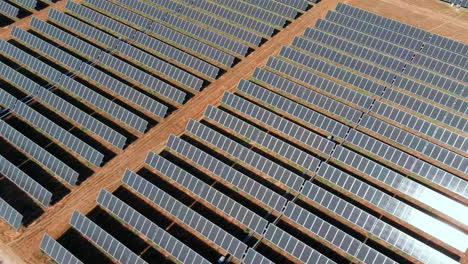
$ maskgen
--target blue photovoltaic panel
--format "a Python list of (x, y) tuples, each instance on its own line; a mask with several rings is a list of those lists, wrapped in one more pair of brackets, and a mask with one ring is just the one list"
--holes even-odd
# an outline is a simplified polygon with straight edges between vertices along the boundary
[(13, 164), (2, 156), (0, 156), (0, 174), (3, 175), (33, 198), (44, 206), (49, 206), (52, 197), (52, 193), (42, 186), (28, 175), (18, 168)]
[(261, 234), (268, 222), (258, 215), (226, 195), (207, 184), (169, 161), (153, 152), (149, 152), (145, 162), (147, 164), (160, 173), (174, 181), (196, 195), (200, 197), (217, 208), (219, 210), (232, 217), (241, 223), (245, 225), (257, 233)]
[[(244, 1), (273, 12), (286, 17), (290, 19), (295, 19), (298, 14), (298, 10), (291, 5), (289, 5), (279, 2), (287, 2), (287, 0), (280, 1), (266, 0), (244, 0)], [(292, 3), (295, 1), (293, 0), (289, 1)], [(299, 8), (300, 10), (300, 4), (299, 6), (298, 4)]]
[(158, 226), (134, 209), (106, 190), (102, 189), (99, 194), (96, 201), (103, 207), (108, 210), (113, 214), (124, 221), (133, 228), (145, 236), (154, 243), (183, 263), (192, 264), (209, 264), (209, 262), (197, 253)]
[(0, 218), (4, 219), (11, 226), (15, 229), (19, 229), (21, 225), (23, 217), (23, 216), (10, 205), (5, 201), (1, 198), (0, 199)]
[(80, 260), (73, 255), (65, 248), (59, 243), (51, 237), (46, 233), (45, 233), (41, 241), (40, 246), (39, 246), (42, 251), (53, 259), (56, 263), (61, 264), (84, 264)]
[(70, 225), (81, 233), (102, 249), (120, 263), (125, 264), (144, 264), (148, 263), (139, 256), (134, 253), (123, 244), (109, 234), (103, 229), (97, 225), (92, 221), (84, 215), (77, 211), (74, 211), (70, 220)]
[[(81, 110), (70, 103), (39, 85), (13, 69), (0, 62), (0, 76), (11, 84), (12, 84), (51, 107), (68, 118), (72, 120), (81, 126), (96, 134), (99, 137), (120, 149), (124, 148), (126, 138), (101, 122)], [(36, 18), (32, 17), (33, 22)]]
[(254, 250), (255, 249), (249, 248), (245, 257), (243, 260), (243, 263), (246, 264), (273, 264), (275, 263), (271, 261)]
[(29, 139), (12, 127), (2, 120), (0, 120), (0, 135), (23, 151), (33, 158), (71, 185), (76, 185), (79, 174), (63, 162), (52, 155), (44, 149)]
[(11, 0), (16, 3), (17, 3), (17, 4), (30, 9), (35, 9), (37, 5), (37, 0)]

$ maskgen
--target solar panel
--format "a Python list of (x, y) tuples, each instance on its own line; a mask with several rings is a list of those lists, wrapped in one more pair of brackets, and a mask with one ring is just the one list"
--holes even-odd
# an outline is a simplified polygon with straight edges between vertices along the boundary
[(158, 155), (153, 152), (149, 152), (145, 162), (147, 164), (157, 171), (175, 182), (206, 201), (218, 209), (251, 229), (257, 233), (261, 234), (268, 222), (258, 215), (226, 195), (200, 180), (169, 161)]
[(427, 43), (423, 46), (423, 41), (414, 39), (390, 30), (385, 29), (348, 16), (333, 11), (329, 11), (326, 16), (326, 19), (351, 29), (357, 30), (370, 35), (410, 49), (418, 51), (422, 53), (458, 66), (465, 68), (468, 62), (468, 58), (456, 53), (428, 44)]
[(37, 37), (15, 26), (12, 30), (11, 35), (29, 47), (40, 51), (56, 61), (60, 62), (64, 65), (68, 66), (71, 70), (85, 78), (91, 80), (100, 86), (109, 90), (126, 99), (144, 109), (162, 118), (166, 115), (167, 107), (142, 93), (134, 89), (90, 65), (76, 58), (64, 51)]
[(249, 248), (245, 257), (243, 260), (243, 263), (246, 264), (273, 264), (275, 263), (271, 261), (254, 250), (255, 249)]
[(355, 225), (360, 227), (366, 231), (396, 247), (406, 253), (414, 257), (424, 263), (442, 264), (447, 263), (457, 263), (456, 261), (441, 253), (392, 226), (341, 198), (310, 182), (306, 182), (301, 192), (304, 196), (326, 208), (332, 212), (347, 220)]
[[(460, 95), (463, 94), (464, 84), (439, 75), (438, 74), (413, 65), (408, 65), (407, 62), (401, 61), (364, 47), (350, 43), (342, 39), (330, 36), (324, 36), (322, 31), (315, 34), (311, 34), (307, 37), (315, 39), (323, 44), (316, 43), (301, 37), (296, 37), (293, 42), (293, 46), (335, 62), (362, 73), (381, 80), (400, 88), (450, 108), (452, 108), (452, 104), (459, 105), (454, 109), (461, 112), (467, 112), (468, 103), (449, 94), (440, 91), (436, 89), (403, 76), (396, 76), (398, 81), (393, 80), (396, 74), (381, 67), (374, 66), (356, 58), (361, 58), (387, 68), (411, 77), (414, 79), (427, 83), (440, 88), (448, 92)], [(323, 46), (327, 45), (339, 50), (339, 52)], [(343, 52), (350, 54), (351, 56), (345, 55)], [(465, 103), (464, 108), (460, 106)]]
[(350, 84), (373, 94), (380, 95), (384, 89), (384, 85), (371, 80), (367, 78), (335, 65), (324, 61), (318, 58), (315, 58), (309, 55), (292, 48), (284, 46), (280, 51), (279, 56), (287, 59), (292, 61), (293, 63), (297, 63), (309, 68), (327, 75), (331, 77)]
[(39, 74), (52, 83), (56, 84), (71, 93), (86, 101), (100, 110), (108, 114), (118, 120), (140, 132), (145, 132), (148, 122), (107, 98), (92, 90), (80, 83), (38, 59), (7, 42), (2, 40), (0, 43), (0, 51), (10, 58), (24, 65), (33, 71)]
[(203, 24), (210, 28), (212, 28), (225, 33), (225, 34), (239, 39), (258, 47), (262, 40), (262, 37), (257, 34), (232, 23), (230, 23), (222, 19), (213, 16), (204, 12), (191, 8), (187, 5), (178, 3), (174, 1), (170, 0), (150, 0), (150, 2), (154, 4), (162, 7), (172, 11), (179, 15), (184, 16), (189, 20), (199, 22), (197, 23)]
[(463, 223), (466, 214), (468, 214), (468, 208), (458, 202), (443, 195), (392, 170), (357, 153), (347, 149), (341, 146), (337, 146), (332, 156), (338, 160), (358, 170), (369, 177), (376, 179), (384, 184), (404, 193), (418, 201), (431, 207)]
[[(244, 2), (239, 1), (223, 0), (214, 0), (214, 2), (225, 6), (229, 8), (246, 15), (246, 16), (250, 16), (278, 27), (284, 27), (286, 22), (285, 18), (281, 16), (266, 10), (265, 8), (261, 8)], [(250, 28), (248, 24), (243, 25)]]
[(270, 189), (255, 181), (219, 160), (184, 141), (172, 135), (168, 138), (167, 147), (202, 167), (241, 190), (250, 195), (259, 201), (275, 210), (280, 211), (282, 210), (287, 200), (283, 197)]
[(166, 211), (182, 222), (186, 225), (231, 254), (236, 258), (241, 259), (244, 252), (247, 250), (248, 246), (238, 239), (192, 209), (177, 200), (170, 195), (155, 186), (143, 178), (129, 170), (127, 170), (122, 181), (130, 187), (151, 201), (160, 208)]
[(146, 3), (134, 0), (117, 0), (118, 3), (138, 12), (147, 17), (161, 22), (173, 28), (175, 28), (195, 38), (203, 40), (223, 49), (230, 51), (241, 56), (245, 56), (247, 54), (249, 47), (236, 41), (208, 29), (202, 27), (158, 9)]
[(287, 79), (279, 75), (259, 67), (257, 67), (252, 76), (253, 81), (265, 86), (265, 84), (273, 87), (279, 91), (295, 98), (299, 102), (304, 103), (304, 102), (313, 107), (319, 107), (340, 117), (350, 122), (357, 123), (362, 113), (362, 112), (321, 94)]
[(0, 135), (24, 152), (26, 153), (40, 163), (71, 185), (76, 185), (79, 174), (63, 162), (52, 155), (47, 151), (22, 134), (2, 120), (0, 120)]
[(252, 103), (236, 95), (226, 92), (225, 92), (221, 102), (238, 111), (255, 119), (259, 122), (266, 124), (274, 129), (287, 135), (303, 143), (328, 155), (330, 154), (335, 144), (331, 141), (312, 132), (290, 121)]
[[(48, 16), (55, 19), (60, 23), (84, 36), (92, 41), (103, 44), (108, 49), (112, 50), (113, 53), (122, 54), (130, 59), (135, 63), (150, 69), (171, 79), (196, 91), (200, 91), (201, 87), (203, 84), (203, 80), (172, 65), (148, 53), (106, 33), (92, 26), (65, 14), (62, 13)], [(78, 4), (68, 1), (66, 7), (69, 10), (76, 13), (81, 16), (89, 10), (82, 8)], [(94, 17), (94, 14), (88, 14), (87, 17)]]
[[(36, 28), (39, 31), (55, 39), (86, 57), (99, 63), (105, 67), (119, 73), (133, 81), (138, 83), (149, 89), (153, 92), (157, 93), (177, 103), (181, 104), (184, 102), (186, 94), (172, 86), (137, 68), (115, 57), (110, 54), (106, 53), (92, 45), (73, 36), (51, 25), (43, 22), (40, 29)], [(65, 15), (51, 8), (50, 11), (49, 16), (57, 17), (57, 19), (66, 19)]]
[(347, 253), (356, 258), (364, 263), (368, 263), (372, 264), (377, 263), (379, 264), (384, 263), (397, 263), (376, 250), (370, 247), (336, 227), (327, 222), (297, 205), (291, 202), (289, 202), (284, 211), (284, 215), (303, 227)]
[(236, 23), (250, 29), (267, 36), (272, 36), (274, 31), (274, 27), (258, 20), (244, 15), (234, 11), (232, 7), (226, 8), (208, 1), (202, 0), (197, 1), (185, 0), (181, 1), (185, 3), (194, 6), (203, 10), (210, 14), (212, 14), (222, 18), (232, 23)]
[(0, 14), (2, 14), (8, 17), (13, 18), (17, 18), (17, 17), (19, 13), (19, 8), (16, 7), (2, 0), (0, 0)]
[[(416, 174), (445, 187), (464, 196), (468, 195), (467, 185), (466, 181), (459, 179), (452, 174), (444, 171), (428, 163), (417, 158), (397, 150), (392, 150), (390, 154), (386, 144), (379, 147), (373, 143), (374, 139), (364, 139), (359, 132), (353, 131), (347, 138), (350, 142), (376, 154), (385, 153), (384, 157), (392, 161), (393, 163), (413, 172)], [(454, 164), (461, 169), (466, 168), (468, 160), (464, 157), (432, 143), (424, 139), (420, 138), (371, 116), (364, 115), (360, 125), (381, 135), (400, 144), (412, 149), (431, 158), (430, 153), (441, 153), (434, 159), (449, 165)], [(386, 152), (382, 148), (387, 148)], [(398, 159), (397, 155), (401, 156)]]
[(308, 4), (307, 0), (277, 0), (277, 2), (280, 2), (286, 5), (288, 5), (301, 10), (305, 11), (307, 9), (308, 5)]
[(18, 168), (13, 164), (2, 156), (0, 156), (0, 174), (4, 175), (7, 178), (12, 182), (16, 184), (17, 186), (28, 194), (33, 198), (44, 206), (49, 206), (52, 197), (52, 193), (42, 186), (28, 175)]
[(317, 171), (317, 175), (322, 177), (342, 188), (350, 192), (383, 210), (395, 217), (400, 219), (430, 235), (462, 251), (466, 250), (468, 243), (468, 236), (461, 231), (429, 215), (418, 210), (368, 184), (327, 164), (322, 163), (321, 168)]
[[(403, 111), (397, 108), (381, 102), (376, 101), (372, 109), (372, 112), (381, 116), (385, 118), (395, 122), (424, 135), (434, 139), (442, 143), (461, 150), (464, 151), (468, 151), (468, 142), (466, 138), (454, 132), (425, 120), (417, 116)], [(415, 148), (419, 145), (411, 145), (412, 148)]]
[(248, 81), (242, 79), (238, 85), (237, 90), (249, 96), (253, 97), (257, 101), (272, 107), (276, 110), (283, 111), (297, 119), (301, 120), (309, 124), (313, 127), (317, 127), (338, 137), (345, 138), (349, 127), (338, 122), (316, 111), (310, 109), (304, 106), (270, 91), (260, 86)]
[(303, 263), (311, 264), (315, 263), (319, 263), (328, 264), (335, 263), (326, 257), (288, 233), (271, 223), (263, 237), (289, 254), (293, 256), (299, 260)]
[(182, 263), (193, 264), (208, 264), (209, 262), (197, 253), (158, 226), (134, 209), (109, 192), (103, 189), (102, 188), (97, 198), (97, 203), (125, 222), (135, 230), (173, 256)]
[[(87, 144), (66, 130), (59, 126), (30, 107), (5, 91), (0, 89), (0, 104), (4, 105), (21, 117), (50, 136), (76, 153), (91, 163), (97, 166), (101, 165), (104, 155)], [(10, 102), (5, 102), (7, 100)]]
[(381, 27), (418, 39), (423, 40), (430, 43), (445, 49), (464, 55), (468, 54), (468, 45), (460, 42), (455, 41), (451, 39), (437, 35), (419, 28), (402, 23), (358, 8), (348, 5), (341, 3), (339, 3), (336, 8), (337, 11), (350, 16), (354, 17), (372, 24)]
[(268, 159), (232, 140), (218, 132), (200, 123), (190, 119), (186, 127), (186, 131), (232, 156), (234, 159), (242, 161), (259, 171), (282, 183), (293, 190), (298, 191), (303, 183), (304, 179), (274, 162)]
[(464, 132), (468, 132), (468, 119), (460, 117), (451, 112), (445, 110), (426, 102), (416, 98), (393, 89), (387, 89), (382, 96), (382, 98), (395, 103), (406, 108), (422, 115), (426, 117), (443, 123)]
[(197, 40), (180, 33), (179, 32), (132, 12), (131, 11), (107, 1), (93, 0), (86, 0), (82, 2), (84, 3), (102, 11), (106, 14), (111, 15), (112, 17), (120, 20), (124, 23), (129, 24), (143, 31), (147, 34), (155, 36), (173, 45), (197, 54), (200, 58), (206, 58), (228, 67), (232, 66), (235, 57)]
[(373, 101), (371, 97), (325, 78), (293, 64), (274, 57), (270, 57), (267, 62), (267, 66), (272, 69), (279, 72), (283, 75), (303, 82), (331, 95), (331, 96), (340, 98), (344, 101), (355, 105), (360, 108), (369, 109)]
[[(244, 1), (265, 9), (271, 11), (288, 18), (290, 19), (294, 19), (298, 15), (298, 11), (291, 5), (293, 4), (287, 5), (285, 0), (281, 1), (263, 0), (246, 0)], [(299, 4), (295, 6), (300, 9), (301, 5), (300, 5), (299, 1), (297, 1)], [(292, 3), (295, 1), (289, 1)], [(285, 2), (283, 3), (278, 3), (280, 2)]]
[(23, 7), (30, 9), (35, 9), (37, 5), (37, 0), (13, 0), (13, 2)]
[[(57, 111), (78, 124), (91, 131), (101, 138), (120, 149), (124, 148), (126, 138), (120, 134), (104, 124), (63, 99), (52, 93), (13, 69), (0, 62), (0, 76), (7, 81), (25, 91), (30, 95), (35, 97), (48, 105)], [(35, 20), (34, 16), (31, 20)]]
[(96, 224), (84, 215), (79, 212), (75, 210), (72, 215), (70, 222), (70, 225), (78, 231), (111, 256), (120, 263), (139, 264), (148, 263), (140, 257), (129, 249), (123, 244), (109, 234), (103, 229)]
[(292, 145), (255, 127), (228, 113), (216, 108), (209, 104), (205, 111), (204, 116), (220, 124), (224, 127), (232, 131), (249, 140), (254, 142), (278, 155), (279, 155), (302, 167), (311, 172), (315, 172), (320, 162), (320, 160)]
[(1, 198), (0, 199), (0, 218), (4, 219), (9, 225), (15, 229), (19, 229), (20, 228), (23, 217), (23, 216), (5, 201)]
[(39, 246), (41, 250), (51, 257), (56, 263), (61, 264), (84, 264), (80, 260), (73, 255), (65, 248), (46, 233), (45, 233), (41, 241), (40, 246)]

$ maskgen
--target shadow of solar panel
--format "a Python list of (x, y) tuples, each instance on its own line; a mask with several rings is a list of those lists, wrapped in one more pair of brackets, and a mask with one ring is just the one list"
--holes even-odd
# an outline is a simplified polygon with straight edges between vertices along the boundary
[(126, 138), (101, 122), (54, 94), (21, 74), (17, 71), (0, 62), (0, 76), (14, 85), (26, 92), (30, 95), (38, 99), (85, 128), (91, 131), (101, 138), (120, 149), (124, 148)]
[(83, 264), (83, 262), (82, 262), (74, 256), (65, 248), (56, 241), (46, 233), (45, 233), (42, 239), (39, 247), (43, 251), (53, 259), (56, 263), (61, 264)]
[(209, 262), (189, 247), (184, 244), (152, 222), (144, 216), (134, 209), (126, 204), (106, 190), (102, 189), (98, 195), (97, 202), (99, 204), (108, 210), (113, 214), (124, 221), (133, 228), (142, 234), (148, 239), (163, 249), (182, 263), (193, 264), (208, 264)]
[(63, 162), (29, 139), (12, 127), (2, 120), (0, 120), (0, 135), (24, 152), (50, 170), (59, 177), (71, 185), (76, 185), (79, 174)]
[(76, 58), (64, 51), (17, 27), (14, 27), (11, 34), (15, 38), (33, 49), (39, 50), (51, 58), (70, 67), (73, 72), (84, 75), (84, 77), (93, 81), (135, 104), (148, 111), (162, 118), (166, 115), (167, 107), (142, 93), (117, 80), (83, 61)]
[(127, 170), (122, 181), (131, 188), (153, 202), (156, 205), (178, 219), (186, 225), (231, 254), (236, 258), (241, 259), (248, 246), (198, 213), (177, 200), (170, 195), (155, 186), (143, 178), (131, 171)]
[(143, 31), (148, 34), (157, 36), (162, 39), (170, 43), (198, 54), (200, 56), (217, 62), (223, 65), (230, 67), (232, 66), (235, 57), (197, 40), (180, 33), (172, 29), (132, 12), (124, 8), (107, 1), (93, 0), (85, 0), (83, 3), (101, 11), (115, 18), (123, 20), (122, 22), (129, 24)]
[(15, 229), (19, 229), (20, 228), (23, 217), (23, 216), (5, 201), (1, 198), (0, 199), (0, 218), (4, 219), (7, 223)]
[(293, 190), (298, 191), (305, 180), (298, 175), (290, 171), (244, 146), (232, 140), (218, 132), (200, 123), (190, 119), (185, 130), (206, 142), (231, 155), (236, 159), (242, 161), (285, 185)]
[[(301, 192), (304, 196), (321, 205), (352, 223), (358, 226), (401, 250), (406, 253), (425, 263), (439, 264), (450, 263), (456, 264), (457, 262), (436, 250), (419, 241), (388, 224), (376, 217), (348, 202), (310, 182), (306, 182)], [(371, 197), (377, 193), (369, 191), (365, 196)], [(397, 239), (390, 239), (392, 237)]]
[(239, 189), (250, 195), (259, 201), (275, 210), (280, 211), (282, 210), (287, 200), (283, 197), (261, 184), (255, 181), (219, 160), (184, 141), (172, 135), (168, 138), (167, 147), (195, 163), (203, 167), (217, 176), (235, 186)]
[(142, 259), (134, 253), (123, 244), (116, 239), (110, 235), (104, 230), (84, 215), (77, 211), (74, 211), (70, 220), (70, 225), (77, 230), (83, 235), (90, 239), (93, 243), (102, 249), (120, 263), (131, 264), (143, 264), (147, 262)]
[(225, 112), (210, 105), (209, 104), (205, 111), (204, 116), (218, 123), (224, 127), (231, 130), (240, 135), (245, 137), (249, 140), (253, 141), (260, 145), (277, 154), (303, 167), (309, 171), (314, 172), (319, 164), (320, 160), (295, 147), (284, 141), (265, 132)]
[(188, 190), (214, 206), (219, 210), (230, 216), (251, 229), (258, 234), (262, 233), (268, 222), (264, 219), (241, 204), (190, 174), (169, 161), (158, 155), (153, 152), (149, 152), (145, 162), (160, 173), (174, 181)]
[[(332, 182), (338, 186), (346, 190), (371, 203), (379, 208), (436, 238), (462, 251), (466, 249), (468, 238), (463, 232), (431, 216), (416, 209), (393, 197), (350, 175), (343, 172), (326, 164), (322, 164), (321, 168), (317, 172), (318, 175)], [(372, 170), (371, 166), (368, 167)]]
[(3, 175), (18, 186), (27, 193), (33, 198), (44, 206), (49, 206), (52, 197), (52, 193), (50, 192), (30, 177), (25, 173), (10, 162), (6, 159), (0, 155), (0, 174)]
[(289, 254), (296, 258), (301, 262), (310, 264), (314, 263), (318, 263), (329, 264), (335, 263), (323, 255), (291, 235), (279, 228), (272, 224), (270, 224), (267, 231), (264, 235), (264, 238), (283, 250)]
[(312, 132), (294, 123), (248, 101), (236, 95), (226, 92), (225, 92), (221, 102), (237, 111), (249, 116), (266, 125), (293, 138), (326, 154), (330, 154), (335, 144), (331, 141)]
[[(3, 90), (0, 90), (0, 104), (3, 104), (19, 116), (26, 120), (30, 123), (58, 141), (59, 142), (75, 152), (82, 157), (91, 163), (97, 166), (101, 165), (104, 155), (76, 137), (72, 134), (48, 119), (22, 102)], [(6, 99), (10, 102), (5, 102)]]

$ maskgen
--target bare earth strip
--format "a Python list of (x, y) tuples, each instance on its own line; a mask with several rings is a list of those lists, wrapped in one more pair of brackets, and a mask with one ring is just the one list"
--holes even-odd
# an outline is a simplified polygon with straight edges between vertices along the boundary
[[(200, 119), (207, 104), (218, 104), (224, 91), (234, 89), (241, 78), (248, 78), (256, 66), (263, 64), (269, 56), (275, 55), (282, 46), (290, 44), (295, 36), (301, 35), (306, 28), (314, 25), (316, 20), (325, 16), (327, 11), (335, 8), (338, 2), (345, 2), (391, 18), (423, 28), (464, 42), (468, 42), (468, 14), (466, 10), (456, 11), (452, 8), (448, 9), (437, 0), (324, 0), (309, 11), (293, 22), (285, 29), (241, 62), (171, 115), (132, 144), (121, 154), (112, 160), (78, 187), (74, 188), (70, 194), (49, 209), (35, 222), (26, 229), (19, 232), (13, 232), (4, 222), (0, 222), (0, 241), (4, 244), (0, 249), (0, 256), (5, 255), (5, 261), (15, 261), (12, 263), (22, 263), (15, 260), (15, 256), (11, 256), (11, 251), (27, 263), (44, 263), (44, 258), (40, 256), (38, 246), (43, 233), (46, 232), (56, 238), (69, 228), (68, 222), (74, 209), (86, 213), (96, 206), (95, 199), (100, 189), (104, 188), (111, 191), (118, 187), (125, 168), (138, 170), (149, 150), (157, 151), (163, 147), (169, 134), (179, 134), (183, 132), (188, 119)], [(7, 39), (12, 26), (0, 30), (0, 37)], [(27, 29), (29, 22), (28, 17), (14, 24)], [(45, 19), (47, 14), (47, 9), (37, 13), (39, 17)], [(62, 10), (65, 1), (60, 1), (53, 7)]]

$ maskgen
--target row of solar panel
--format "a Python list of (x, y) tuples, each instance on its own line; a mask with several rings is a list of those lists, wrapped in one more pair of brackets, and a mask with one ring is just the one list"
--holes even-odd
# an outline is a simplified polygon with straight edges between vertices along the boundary
[(454, 52), (464, 55), (468, 54), (468, 45), (448, 38), (437, 35), (425, 30), (399, 22), (349, 5), (339, 3), (336, 8), (336, 11), (347, 15), (390, 30), (395, 31), (400, 33), (429, 43)]
[[(463, 136), (449, 130), (433, 123), (425, 120), (420, 117), (401, 110), (384, 102), (378, 101), (373, 102), (372, 98), (349, 88), (338, 84), (300, 67), (276, 58), (270, 57), (267, 62), (267, 66), (273, 70), (281, 73), (281, 74), (327, 93), (333, 98), (338, 98), (349, 104), (350, 103), (365, 110), (370, 108), (371, 104), (373, 104), (371, 111), (391, 121), (404, 126), (416, 132), (436, 140), (440, 143), (465, 152), (468, 147), (465, 139)], [(271, 73), (262, 78), (258, 69), (254, 74), (254, 78), (259, 79), (263, 82), (270, 78), (272, 82), (279, 77), (270, 77)], [(404, 96), (405, 95), (391, 89), (393, 94)]]
[(443, 74), (454, 79), (466, 82), (468, 73), (462, 68), (450, 64), (420, 53), (383, 40), (331, 22), (320, 18), (315, 25), (316, 28), (307, 28), (303, 37), (320, 39), (320, 37), (324, 39), (329, 37), (336, 36), (370, 48), (395, 57)]
[[(439, 184), (447, 188), (464, 196), (468, 195), (466, 187), (458, 178), (431, 165), (392, 147), (384, 143), (378, 143), (381, 148), (377, 147), (377, 141), (369, 136), (360, 134), (359, 139), (354, 138), (358, 132), (338, 122), (279, 95), (262, 88), (259, 86), (242, 79), (238, 86), (238, 91), (254, 98), (258, 101), (285, 112), (311, 125), (328, 132), (335, 136), (342, 138), (350, 142), (379, 156), (413, 172), (423, 177), (426, 177)], [(468, 164), (468, 160), (462, 156), (420, 139), (406, 132), (403, 137), (395, 141), (410, 147), (430, 157), (464, 173)], [(385, 124), (385, 126), (380, 126), (376, 123), (365, 125), (368, 120), (383, 122), (373, 117), (364, 114), (362, 120), (364, 126), (376, 131), (383, 136), (389, 138), (388, 134), (393, 126), (389, 124)], [(405, 140), (410, 140), (413, 144), (407, 145)], [(418, 143), (429, 143), (429, 145)], [(358, 144), (362, 141), (366, 142)]]
[(16, 19), (19, 13), (20, 9), (17, 7), (9, 3), (2, 0), (0, 0), (0, 14), (8, 17), (14, 19)]
[(373, 24), (367, 23), (364, 21), (354, 18), (333, 11), (329, 11), (326, 16), (326, 19), (337, 24), (344, 26), (350, 29), (356, 30), (364, 33), (384, 40), (419, 52), (433, 57), (454, 65), (460, 66), (462, 68), (466, 68), (468, 64), (468, 58), (462, 55), (431, 44), (425, 43), (423, 41), (412, 38), (391, 30), (386, 29)]
[[(200, 162), (199, 164), (204, 167), (209, 166), (208, 164), (207, 166), (206, 163)], [(227, 119), (227, 123), (230, 123), (229, 119), (228, 121)], [(368, 256), (372, 256), (375, 254), (372, 254)], [(419, 255), (417, 256), (421, 257), (423, 256)], [(349, 245), (345, 243), (345, 244), (342, 245)], [(407, 249), (409, 250), (412, 248)], [(439, 263), (441, 262), (436, 262)], [(184, 155), (183, 153), (182, 155)], [(204, 163), (205, 165), (203, 165)], [(208, 113), (208, 110), (207, 111)], [(210, 111), (211, 113), (211, 110)], [(436, 254), (437, 256), (437, 253)]]
[[(443, 105), (465, 114), (467, 105), (460, 99), (439, 90), (412, 80), (406, 77), (398, 76), (396, 80), (392, 78), (382, 78), (382, 74), (386, 74), (391, 77), (395, 75), (386, 70), (373, 66), (368, 66), (365, 68), (363, 62), (350, 57), (338, 52), (333, 51), (315, 43), (299, 37), (296, 37), (292, 45), (308, 52), (312, 52), (317, 55), (346, 66), (368, 75), (372, 77), (380, 79), (399, 88), (402, 88), (427, 99)], [(359, 45), (352, 44), (345, 40), (333, 37), (330, 35), (326, 36), (314, 34), (307, 36), (321, 43), (346, 52), (356, 57), (363, 58), (374, 63), (379, 64), (392, 69), (398, 73), (402, 72), (406, 75), (424, 81), (417, 76), (425, 76), (424, 78), (431, 80), (432, 84), (444, 90), (449, 86), (456, 87), (464, 86), (461, 83), (455, 82), (443, 77), (440, 77), (437, 73), (425, 70), (421, 68), (406, 64), (405, 62), (394, 59), (390, 57), (363, 47)], [(459, 73), (463, 73), (464, 81), (468, 81), (468, 75), (466, 71), (460, 69)], [(315, 31), (321, 34), (325, 34), (323, 32)]]
[(468, 0), (441, 0), (449, 3), (450, 3), (456, 6), (460, 6), (463, 7), (468, 8)]
[(171, 44), (192, 52), (203, 58), (205, 58), (216, 63), (229, 67), (233, 64), (235, 57), (220, 50), (183, 34), (166, 26), (153, 21), (147, 18), (122, 7), (107, 1), (91, 0), (85, 0), (83, 3), (109, 15), (123, 23), (129, 24), (143, 31), (147, 34), (160, 38), (167, 41)]
[[(448, 111), (436, 106), (397, 91), (393, 89), (388, 89), (384, 90), (384, 86), (365, 77), (331, 64), (289, 47), (283, 47), (279, 55), (294, 62), (326, 74), (330, 76), (380, 96), (388, 100), (396, 102), (401, 105), (414, 111), (431, 118), (444, 123), (461, 131), (465, 131), (467, 126), (468, 120)], [(398, 94), (398, 96), (390, 95), (392, 94)], [(379, 74), (375, 71), (375, 75)], [(389, 76), (387, 77), (391, 78), (394, 76)]]

